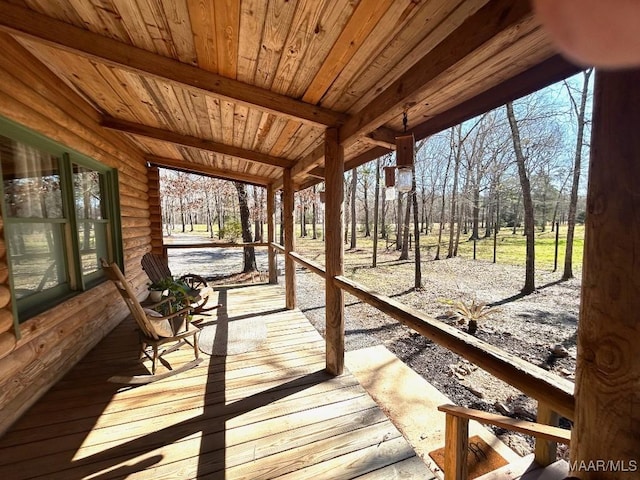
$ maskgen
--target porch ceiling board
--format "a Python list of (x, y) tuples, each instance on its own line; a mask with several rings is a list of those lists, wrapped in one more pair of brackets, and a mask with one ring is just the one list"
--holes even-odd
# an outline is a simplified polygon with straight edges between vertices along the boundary
[[(213, 94), (229, 101), (251, 107), (258, 107), (268, 112), (319, 125), (333, 125), (341, 123), (344, 119), (344, 115), (282, 95), (266, 89), (227, 78), (138, 47), (132, 44), (109, 38), (49, 17), (7, 2), (0, 2), (0, 28), (20, 36), (25, 36), (56, 47), (121, 68), (175, 83), (197, 91)], [(99, 25), (104, 17), (97, 19)]]
[(385, 17), (372, 33), (372, 38), (376, 40), (360, 50), (345, 67), (323, 100), (324, 105), (330, 108), (356, 113), (373, 100), (377, 94), (398, 78), (422, 57), (453, 31), (461, 22), (485, 4), (488, 0), (467, 0), (431, 1), (419, 6), (411, 0), (401, 0), (395, 2)]
[[(546, 35), (533, 16), (528, 2), (509, 0), (419, 0), (262, 2), (257, 0), (200, 2), (188, 0), (169, 2), (158, 0), (109, 0), (105, 3), (70, 0), (63, 2), (24, 1), (21, 6), (6, 0), (0, 0), (0, 29), (11, 34), (53, 72), (86, 99), (101, 114), (162, 131), (164, 138), (180, 139), (176, 146), (137, 136), (134, 141), (147, 154), (202, 164), (234, 173), (279, 181), (280, 167), (293, 167), (293, 180), (298, 186), (318, 181), (310, 172), (324, 165), (322, 142), (325, 125), (338, 126), (348, 166), (391, 151), (397, 131), (402, 131), (401, 112), (408, 111), (409, 125), (417, 133), (434, 131), (427, 125), (446, 125), (451, 112), (468, 119), (467, 109), (475, 113), (473, 99), (491, 96), (507, 101), (497, 88), (557, 55)], [(528, 86), (549, 84), (545, 70), (537, 72)], [(207, 144), (216, 154), (193, 150)], [(557, 80), (556, 72), (550, 71), (548, 76)]]
[(406, 110), (416, 104), (423, 102), (429, 83), (443, 74), (450, 68), (470, 55), (504, 31), (520, 24), (532, 16), (528, 2), (514, 2), (510, 0), (494, 0), (466, 19), (459, 27), (419, 60), (413, 66), (349, 119), (340, 129), (340, 138), (342, 142), (366, 133), (399, 117)]

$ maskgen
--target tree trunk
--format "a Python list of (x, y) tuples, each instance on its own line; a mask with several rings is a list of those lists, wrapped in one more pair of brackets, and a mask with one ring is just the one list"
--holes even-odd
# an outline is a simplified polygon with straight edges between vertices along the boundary
[(351, 189), (352, 183), (345, 180), (345, 189), (344, 187), (346, 204), (345, 207), (345, 215), (344, 226), (345, 224), (344, 233), (344, 243), (347, 244), (349, 236), (350, 217), (351, 211), (350, 207), (351, 199)]
[(284, 206), (283, 208), (284, 202), (284, 193), (282, 190), (280, 193), (280, 221), (279, 238), (280, 236), (279, 243), (280, 245), (284, 246)]
[[(552, 216), (551, 227), (551, 231), (554, 232), (555, 230), (555, 226), (563, 192), (565, 187), (572, 172), (569, 172), (569, 174), (566, 178), (559, 190), (557, 195)], [(577, 195), (576, 198), (577, 201)]]
[(529, 294), (535, 291), (535, 227), (534, 208), (532, 199), (530, 182), (525, 167), (525, 158), (522, 151), (519, 129), (514, 113), (512, 102), (506, 103), (507, 114), (512, 133), (512, 137), (522, 192), (523, 196), (525, 233), (526, 239), (526, 261), (525, 282), (521, 291), (524, 294)]
[(316, 187), (314, 184), (313, 191), (312, 213), (312, 237), (315, 241), (317, 238), (317, 230), (316, 226), (317, 222), (317, 212), (316, 191)]
[(356, 209), (356, 201), (357, 179), (357, 168), (353, 168), (352, 172), (351, 200), (351, 227), (350, 248), (355, 250), (356, 246), (356, 232), (357, 228)]
[(261, 241), (260, 234), (260, 225), (261, 221), (259, 213), (260, 205), (258, 198), (257, 187), (253, 187), (253, 197), (255, 210), (254, 227), (254, 237), (256, 241)]
[[(461, 151), (462, 145), (459, 144), (456, 150), (455, 156), (454, 175), (451, 199), (450, 220), (450, 225), (449, 244), (447, 258), (451, 258), (455, 256), (454, 251), (454, 238), (456, 215), (457, 208), (458, 188), (459, 170), (461, 159)], [(452, 133), (452, 148), (454, 148), (453, 141), (453, 130)], [(458, 223), (458, 230), (460, 230), (460, 223)], [(444, 204), (444, 197), (443, 199), (443, 206)]]
[(378, 197), (382, 197), (380, 203), (380, 234), (382, 239), (387, 239), (386, 222), (387, 203), (384, 198), (385, 194), (385, 189), (381, 188), (379, 192)]
[(589, 79), (592, 69), (588, 69), (584, 73), (582, 94), (579, 109), (570, 93), (570, 96), (576, 112), (578, 120), (578, 127), (573, 175), (573, 179), (567, 223), (568, 225), (564, 269), (562, 279), (567, 280), (573, 277), (572, 262), (574, 235), (579, 184), (580, 178), (581, 162), (583, 143), (585, 124), (585, 116)]
[(547, 206), (547, 198), (548, 182), (546, 178), (544, 181), (541, 210), (541, 215), (542, 217), (540, 221), (541, 232), (546, 232)]
[(402, 231), (403, 240), (402, 251), (399, 260), (408, 260), (409, 256), (409, 242), (408, 240), (410, 228), (410, 218), (412, 198), (412, 192), (408, 192), (406, 195), (406, 205), (405, 214)]
[(182, 195), (180, 195), (179, 198), (180, 213), (181, 217), (182, 233), (185, 233), (186, 231), (185, 208), (184, 210), (184, 200)]
[(453, 252), (452, 256), (457, 258), (459, 244), (460, 240), (461, 230), (460, 225), (466, 225), (466, 219), (465, 210), (463, 205), (459, 203), (457, 211), (457, 222), (458, 227), (456, 232), (454, 245), (453, 248)]
[[(440, 251), (445, 219), (446, 188), (448, 180), (448, 174), (449, 174), (452, 156), (453, 155), (449, 154), (442, 189), (442, 197), (440, 217), (439, 223), (438, 242), (437, 240), (436, 254), (433, 260), (440, 260)], [(453, 229), (453, 219), (451, 223)], [(450, 242), (450, 252), (452, 247)], [(449, 241), (452, 242), (452, 237)], [(452, 219), (455, 217), (452, 215)]]
[(378, 158), (376, 162), (375, 192), (374, 203), (374, 223), (373, 242), (372, 263), (372, 267), (376, 268), (377, 264), (377, 256), (378, 234), (379, 205), (380, 189), (380, 159)]
[(364, 216), (364, 237), (371, 237), (370, 226), (369, 217), (370, 217), (369, 213), (368, 190), (369, 186), (368, 177), (368, 173), (363, 176), (363, 190), (364, 190), (363, 194)]
[(307, 207), (306, 205), (303, 201), (300, 206), (301, 216), (301, 237), (306, 237), (307, 235), (306, 220), (306, 213)]
[[(251, 225), (246, 188), (245, 184), (238, 182), (234, 182), (234, 185), (238, 193), (238, 199), (241, 221), (243, 242), (248, 243), (252, 242)], [(244, 247), (243, 272), (252, 272), (257, 270), (254, 248), (252, 247)]]
[(473, 198), (472, 221), (472, 233), (469, 240), (479, 240), (479, 227), (480, 205), (480, 194), (479, 187), (476, 183), (473, 187)]
[(420, 227), (417, 196), (416, 187), (415, 162), (412, 167), (413, 175), (411, 197), (413, 205), (414, 234), (415, 256), (414, 283), (414, 288), (417, 290), (422, 288), (421, 263), (420, 240)]

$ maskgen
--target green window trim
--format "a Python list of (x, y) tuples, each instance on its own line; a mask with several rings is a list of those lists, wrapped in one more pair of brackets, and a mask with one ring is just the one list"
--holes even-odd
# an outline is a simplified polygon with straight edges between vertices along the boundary
[[(59, 187), (62, 205), (62, 218), (54, 218), (9, 216), (5, 203), (4, 177), (0, 171), (0, 186), (2, 217), (5, 225), (3, 234), (7, 251), (6, 258), (9, 271), (9, 284), (11, 288), (15, 333), (19, 337), (20, 323), (106, 281), (101, 269), (93, 265), (94, 256), (106, 256), (123, 268), (123, 247), (117, 170), (106, 166), (83, 154), (58, 143), (0, 116), (0, 135), (57, 159), (58, 171), (46, 170), (48, 175), (53, 172), (59, 176)], [(23, 226), (46, 232), (54, 241), (51, 253), (54, 257), (46, 257), (54, 260), (44, 272), (33, 271), (33, 267), (26, 266), (26, 278), (42, 276), (40, 287), (18, 298), (9, 232), (13, 228), (19, 229)], [(78, 206), (76, 177), (75, 172), (82, 176), (85, 171), (94, 179), (87, 183), (96, 187), (91, 190), (80, 187), (82, 192), (91, 192), (95, 200), (90, 200), (91, 210), (86, 204)], [(52, 282), (60, 281), (61, 270), (66, 278), (61, 283), (43, 288), (48, 276), (56, 275)], [(94, 211), (93, 205), (97, 205), (101, 212), (93, 218), (87, 212)], [(85, 250), (81, 249), (80, 233), (85, 234)], [(78, 211), (83, 211), (86, 218), (77, 218)], [(21, 230), (15, 230), (12, 235), (22, 237)], [(11, 205), (20, 205), (19, 201), (12, 201)], [(39, 200), (45, 203), (42, 192)], [(59, 268), (55, 263), (63, 263)]]

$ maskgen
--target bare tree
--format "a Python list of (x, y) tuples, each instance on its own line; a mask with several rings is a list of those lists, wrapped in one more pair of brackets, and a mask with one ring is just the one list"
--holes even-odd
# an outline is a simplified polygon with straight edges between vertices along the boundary
[(401, 218), (402, 220), (402, 202), (403, 194), (399, 192), (397, 194), (396, 217), (396, 222), (395, 220), (396, 228), (396, 250), (400, 251), (403, 247), (402, 223)]
[[(238, 194), (238, 201), (239, 205), (242, 230), (243, 243), (251, 243), (252, 241), (250, 215), (246, 188), (245, 184), (238, 182), (233, 182)], [(243, 264), (243, 272), (252, 272), (257, 270), (254, 247), (244, 247)]]
[[(347, 180), (347, 176), (345, 174), (344, 181), (345, 203), (345, 211), (344, 234), (344, 243), (347, 244), (349, 236), (349, 231), (351, 211), (350, 207), (352, 198), (352, 180)], [(353, 175), (353, 169), (350, 173), (350, 175)]]
[(412, 192), (407, 192), (405, 196), (406, 198), (406, 204), (404, 220), (402, 224), (402, 250), (400, 255), (399, 260), (408, 260), (409, 256), (409, 233), (410, 215), (412, 203)]
[(375, 185), (374, 208), (374, 223), (373, 242), (372, 263), (372, 267), (376, 268), (377, 264), (377, 257), (378, 235), (378, 230), (379, 224), (378, 220), (379, 214), (380, 192), (380, 179), (381, 161), (379, 157), (376, 161), (375, 176)]
[[(444, 179), (442, 185), (441, 204), (438, 234), (438, 238), (435, 257), (434, 260), (440, 260), (440, 252), (443, 230), (444, 230), (445, 216), (446, 191), (451, 163), (454, 156), (453, 153), (454, 149), (450, 147), (444, 176)], [(453, 146), (454, 127), (450, 131), (450, 145)], [(451, 228), (453, 229), (453, 219)], [(452, 219), (454, 216), (452, 211), (452, 213)], [(452, 242), (452, 235), (450, 240)]]
[[(412, 189), (410, 193), (410, 196), (412, 200), (413, 208), (414, 230), (414, 243), (415, 247), (414, 254), (414, 288), (417, 290), (422, 288), (421, 258), (420, 245), (420, 229), (417, 198), (416, 185), (416, 173), (415, 162), (412, 168), (413, 173), (412, 184)], [(417, 158), (417, 153), (426, 140), (422, 140), (422, 145), (416, 145), (416, 156)]]
[(568, 226), (564, 268), (562, 279), (567, 280), (573, 277), (572, 265), (573, 253), (574, 234), (576, 218), (576, 213), (582, 156), (582, 152), (584, 145), (584, 134), (586, 123), (585, 115), (589, 88), (589, 80), (593, 69), (587, 69), (583, 74), (583, 84), (579, 107), (569, 85), (564, 81), (575, 113), (577, 118), (577, 127), (578, 125), (573, 170), (573, 178), (567, 222)]
[(357, 168), (354, 168), (352, 171), (351, 183), (352, 181), (351, 190), (351, 227), (350, 248), (355, 249), (357, 245), (357, 235), (356, 237), (357, 229), (356, 206), (357, 180)]
[(369, 201), (368, 199), (369, 193), (370, 170), (365, 164), (361, 171), (361, 176), (363, 191), (363, 198), (364, 220), (364, 237), (371, 237), (370, 226)]
[[(454, 152), (454, 176), (451, 196), (450, 217), (450, 231), (447, 258), (452, 258), (454, 256), (454, 239), (458, 193), (459, 170), (461, 161), (462, 145), (461, 124), (451, 129), (451, 138), (450, 143), (452, 152)], [(458, 221), (458, 231), (460, 228), (460, 224)]]
[(525, 281), (524, 285), (521, 291), (524, 294), (529, 294), (535, 291), (535, 223), (533, 201), (532, 201), (530, 180), (526, 170), (525, 159), (522, 148), (519, 126), (514, 113), (512, 101), (505, 105), (512, 134), (512, 138), (523, 198), (525, 216), (524, 221), (525, 225), (526, 245), (526, 258)]

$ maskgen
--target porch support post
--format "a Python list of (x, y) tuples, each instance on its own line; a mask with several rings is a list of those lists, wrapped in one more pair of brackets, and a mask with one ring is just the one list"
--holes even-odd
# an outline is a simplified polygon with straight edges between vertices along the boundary
[(269, 246), (268, 247), (268, 260), (269, 282), (271, 284), (277, 284), (277, 270), (276, 253), (275, 249), (272, 245), (275, 241), (275, 190), (272, 184), (267, 185), (267, 234)]
[[(587, 214), (576, 376), (576, 409), (571, 441), (571, 459), (577, 467), (572, 474), (582, 479), (611, 479), (625, 477), (614, 466), (635, 470), (640, 469), (638, 453), (640, 449), (640, 356), (637, 351), (637, 343), (640, 333), (640, 175), (640, 69), (616, 72), (597, 71), (595, 78), (594, 109), (587, 205)], [(614, 462), (603, 467), (601, 461)]]
[(335, 375), (342, 374), (344, 366), (344, 293), (333, 281), (334, 276), (343, 275), (343, 260), (344, 252), (343, 239), (344, 161), (344, 151), (339, 141), (337, 128), (328, 128), (325, 133), (325, 220), (326, 224), (325, 241), (326, 295), (326, 368), (329, 373)]
[(285, 258), (285, 282), (286, 304), (286, 309), (296, 309), (295, 267), (295, 263), (289, 254), (295, 251), (294, 222), (294, 193), (291, 169), (284, 169), (283, 174), (283, 214)]

